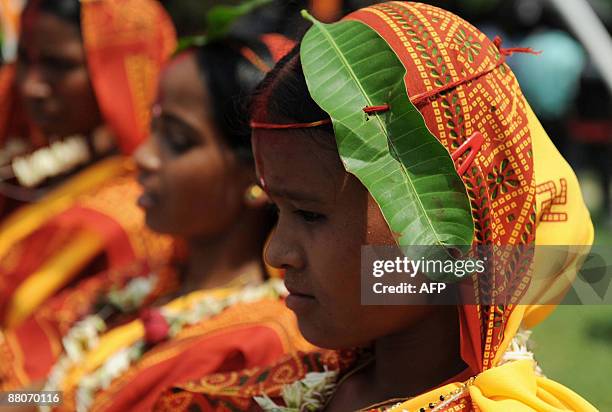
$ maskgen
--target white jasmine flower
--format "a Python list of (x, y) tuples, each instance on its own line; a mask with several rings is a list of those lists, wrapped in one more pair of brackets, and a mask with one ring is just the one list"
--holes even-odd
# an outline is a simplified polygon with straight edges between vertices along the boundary
[(538, 376), (544, 376), (543, 372), (535, 359), (534, 353), (530, 349), (530, 344), (529, 340), (532, 333), (532, 330), (519, 329), (502, 356), (499, 366), (511, 362), (521, 360), (533, 360), (535, 367), (535, 371)]
[(275, 404), (268, 396), (256, 397), (254, 399), (263, 410), (269, 412), (301, 412), (316, 411), (321, 409), (334, 391), (337, 383), (338, 372), (334, 371), (327, 371), (323, 372), (313, 372), (309, 373), (301, 380), (284, 386), (282, 390), (282, 397), (286, 407)]
[(111, 303), (120, 308), (125, 312), (132, 311), (138, 309), (153, 290), (159, 278), (153, 274), (145, 277), (140, 277), (132, 280), (122, 289), (109, 292), (107, 298)]

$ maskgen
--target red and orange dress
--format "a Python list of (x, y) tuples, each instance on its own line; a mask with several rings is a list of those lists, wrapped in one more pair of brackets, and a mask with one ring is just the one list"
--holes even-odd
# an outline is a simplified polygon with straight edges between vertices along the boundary
[[(17, 326), (50, 297), (83, 277), (137, 260), (147, 260), (157, 256), (163, 261), (172, 251), (172, 241), (145, 230), (143, 214), (135, 205), (139, 190), (134, 179), (133, 162), (121, 154), (98, 161), (67, 179), (37, 202), (22, 206), (0, 221), (0, 327)], [(81, 3), (81, 27), (89, 74), (106, 127), (111, 131), (123, 153), (127, 155), (149, 135), (149, 109), (155, 96), (159, 74), (164, 63), (174, 50), (176, 41), (172, 22), (160, 4), (153, 0), (104, 0)], [(0, 91), (0, 145), (7, 145), (7, 138), (20, 130), (27, 130), (34, 147), (46, 144), (44, 138), (36, 139), (37, 134), (31, 134), (12, 97), (11, 66), (6, 66), (0, 76), (3, 81)]]

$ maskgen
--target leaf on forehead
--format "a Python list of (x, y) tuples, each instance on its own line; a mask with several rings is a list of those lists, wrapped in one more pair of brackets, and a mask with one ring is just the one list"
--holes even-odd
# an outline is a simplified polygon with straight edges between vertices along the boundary
[[(357, 21), (342, 21), (332, 24), (323, 24), (304, 12), (304, 16), (314, 23), (303, 39), (300, 52), (302, 64), (310, 93), (319, 106), (329, 114), (333, 122), (339, 153), (346, 170), (361, 181), (378, 204), (392, 232), (397, 234), (399, 246), (431, 246), (439, 249), (431, 255), (440, 256), (439, 250), (446, 251), (446, 247), (458, 247), (463, 252), (467, 251), (473, 240), (474, 226), (468, 197), (463, 183), (457, 173), (449, 153), (428, 129), (422, 116), (409, 99), (404, 82), (405, 68), (387, 43), (374, 30)], [(389, 104), (390, 111), (366, 116), (363, 107)]]

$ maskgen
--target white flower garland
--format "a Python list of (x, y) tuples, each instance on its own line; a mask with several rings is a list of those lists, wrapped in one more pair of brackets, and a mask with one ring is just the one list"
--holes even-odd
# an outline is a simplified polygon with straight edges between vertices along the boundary
[[(108, 329), (104, 320), (99, 315), (90, 315), (75, 323), (62, 339), (64, 353), (53, 366), (47, 378), (44, 390), (58, 390), (70, 368), (82, 360), (88, 352), (98, 345), (100, 336)], [(135, 278), (126, 284), (122, 289), (110, 291), (106, 296), (107, 300), (124, 311), (134, 310), (139, 307), (153, 290), (158, 281), (158, 275), (152, 274), (148, 276)], [(51, 411), (49, 406), (41, 406), (40, 411)]]
[[(320, 373), (310, 372), (301, 380), (284, 386), (282, 390), (282, 398), (286, 406), (280, 406), (275, 403), (267, 396), (253, 398), (265, 412), (313, 412), (321, 410), (336, 389), (338, 373), (325, 371)], [(535, 361), (534, 354), (528, 349), (528, 341), (532, 331), (520, 329), (517, 333), (504, 353), (499, 366), (514, 361), (528, 359), (534, 361), (536, 374), (543, 376), (542, 371)], [(472, 378), (434, 407), (427, 408), (432, 412), (438, 412), (462, 396), (473, 382), (475, 378)], [(387, 412), (398, 410), (402, 403), (398, 403), (389, 408)]]
[[(99, 336), (106, 331), (107, 326), (104, 320), (98, 315), (90, 315), (79, 321), (69, 330), (62, 340), (63, 346), (66, 354), (71, 361), (76, 363), (91, 349), (98, 344)], [(153, 275), (133, 279), (122, 289), (110, 291), (106, 297), (108, 301), (125, 312), (132, 311), (138, 309), (153, 290), (158, 281), (158, 277), (154, 275)]]
[(114, 291), (110, 291), (107, 296), (108, 301), (119, 308), (124, 312), (127, 312), (135, 310), (139, 308), (147, 297), (151, 294), (158, 281), (157, 275), (153, 275), (149, 276), (136, 278), (131, 281), (122, 289)]
[[(166, 308), (160, 308), (160, 312), (170, 326), (169, 333), (170, 338), (174, 337), (187, 326), (192, 325), (218, 314), (229, 307), (239, 303), (246, 303), (253, 302), (267, 298), (276, 298), (287, 295), (287, 291), (281, 279), (272, 279), (261, 285), (248, 287), (240, 291), (222, 298), (207, 296), (196, 302), (189, 309), (181, 311), (171, 311)], [(97, 392), (109, 387), (113, 380), (125, 372), (130, 366), (141, 358), (145, 350), (145, 342), (141, 339), (132, 345), (119, 351), (109, 358), (102, 366), (79, 381), (79, 385), (76, 389), (76, 412), (84, 412), (89, 410)], [(80, 356), (73, 360), (66, 356), (62, 357), (53, 369), (50, 375), (44, 390), (58, 390), (69, 369), (84, 358), (85, 354), (96, 347), (98, 343), (98, 339), (89, 339), (87, 349), (80, 352)], [(89, 324), (87, 336), (91, 336)], [(41, 411), (50, 411), (42, 406)]]

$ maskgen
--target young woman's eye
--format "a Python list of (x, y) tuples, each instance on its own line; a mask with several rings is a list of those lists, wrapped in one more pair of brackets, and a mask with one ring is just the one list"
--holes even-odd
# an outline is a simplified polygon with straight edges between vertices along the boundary
[(153, 116), (151, 128), (154, 135), (162, 147), (172, 154), (177, 155), (181, 155), (189, 151), (199, 145), (200, 140), (198, 132), (184, 122), (173, 115), (164, 113), (162, 107), (158, 106), (153, 110), (157, 113)]
[(80, 67), (82, 65), (74, 61), (58, 57), (49, 57), (41, 60), (41, 66), (53, 74), (60, 75), (64, 74)]
[(324, 215), (314, 212), (303, 210), (296, 210), (295, 213), (299, 216), (305, 221), (309, 223), (317, 222), (322, 220), (326, 217)]
[(183, 134), (179, 133), (170, 133), (166, 135), (166, 140), (169, 147), (174, 153), (180, 154), (184, 153), (188, 151), (195, 146), (195, 142), (188, 137)]

